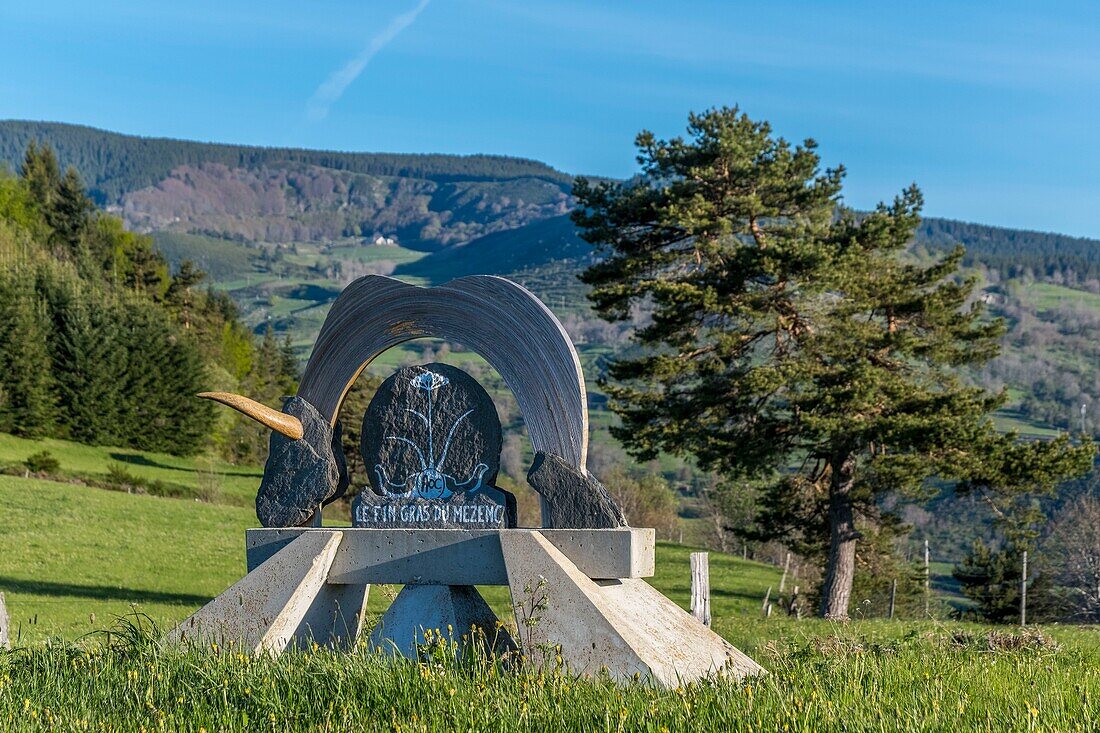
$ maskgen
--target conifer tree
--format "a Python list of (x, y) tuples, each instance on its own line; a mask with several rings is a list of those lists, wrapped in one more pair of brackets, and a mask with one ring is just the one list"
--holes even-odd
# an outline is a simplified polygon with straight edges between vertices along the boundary
[(20, 176), (43, 213), (51, 209), (61, 184), (61, 174), (57, 159), (51, 147), (47, 145), (39, 146), (33, 141), (28, 145), (20, 171)]
[(43, 306), (30, 283), (25, 270), (8, 273), (10, 277), (0, 277), (0, 358), (0, 393), (4, 393), (0, 405), (0, 431), (28, 437), (38, 437), (50, 434), (56, 425), (57, 409), (53, 378), (47, 346), (48, 320)]
[(58, 238), (68, 249), (73, 257), (79, 257), (81, 253), (82, 236), (87, 227), (94, 208), (92, 203), (85, 193), (84, 187), (75, 168), (70, 166), (58, 185), (57, 193), (52, 204), (48, 218)]
[(168, 306), (177, 312), (181, 324), (186, 330), (191, 328), (198, 296), (193, 289), (205, 278), (206, 274), (197, 268), (192, 260), (184, 260), (180, 263), (177, 273), (171, 277), (164, 299)]
[(920, 220), (921, 195), (915, 187), (861, 219), (841, 207), (842, 167), (823, 171), (812, 139), (794, 147), (736, 109), (719, 109), (689, 117), (689, 139), (658, 140), (648, 131), (637, 136), (641, 177), (625, 183), (577, 181), (573, 191), (579, 203), (573, 220), (603, 258), (582, 274), (597, 312), (610, 320), (626, 320), (639, 305), (652, 317), (634, 336), (642, 352), (612, 361), (605, 384), (621, 423), (613, 432), (641, 460), (663, 451), (694, 456), (701, 466), (734, 478), (773, 479), (761, 494), (756, 526), (742, 532), (814, 547), (826, 559), (820, 613), (829, 618), (847, 619), (861, 525), (884, 521), (880, 499), (891, 491), (919, 495), (933, 475), (957, 479), (965, 489), (994, 492), (1044, 491), (1090, 467), (1093, 445), (1071, 446), (1066, 436), (1046, 444), (1024, 444), (995, 432), (987, 415), (1005, 399), (962, 384), (957, 367), (981, 363), (996, 354), (1003, 324), (986, 318), (980, 304), (967, 305), (975, 283), (957, 277), (961, 248), (932, 264), (916, 264), (902, 256)]
[[(256, 369), (254, 339), (226, 294), (196, 291), (204, 273), (185, 262), (176, 277), (170, 279), (166, 261), (153, 249), (151, 238), (126, 231), (117, 217), (96, 214), (74, 169), (62, 174), (51, 148), (32, 145), (27, 149), (19, 180), (0, 178), (0, 350), (0, 431), (71, 438), (86, 443), (119, 445), (188, 454), (204, 448), (214, 429), (214, 409), (193, 396), (209, 386), (211, 372), (234, 381), (251, 379)], [(282, 390), (295, 379), (286, 375), (286, 359), (272, 338), (264, 382)]]
[(194, 395), (205, 388), (205, 371), (201, 354), (190, 335), (178, 333), (164, 313), (147, 304), (135, 302), (127, 305), (124, 321), (124, 341), (120, 346), (128, 356), (121, 375), (123, 408), (128, 434), (128, 444), (144, 450), (154, 450), (186, 455), (196, 453), (205, 446), (214, 424), (215, 414), (211, 405), (194, 399)]
[[(93, 444), (124, 444), (125, 420), (122, 411), (121, 373), (126, 353), (121, 350), (117, 307), (106, 293), (88, 286), (72, 277), (60, 276), (49, 284), (50, 309), (53, 316), (51, 343), (52, 370), (57, 381), (59, 402), (64, 408), (62, 419), (65, 436), (77, 441)], [(146, 365), (147, 370), (152, 371), (154, 365)]]

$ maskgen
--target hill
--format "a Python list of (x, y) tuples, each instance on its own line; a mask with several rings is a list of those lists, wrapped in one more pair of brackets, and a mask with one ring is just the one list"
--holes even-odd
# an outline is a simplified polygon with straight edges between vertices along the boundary
[(431, 247), (461, 241), (567, 211), (571, 177), (535, 161), (488, 155), (471, 156), (355, 153), (231, 145), (131, 136), (80, 126), (46, 122), (0, 121), (0, 161), (17, 168), (30, 142), (47, 143), (56, 150), (60, 161), (77, 169), (98, 204), (120, 212), (131, 226), (142, 231), (165, 229), (202, 232), (276, 242), (357, 237), (395, 236), (405, 243)]
[(519, 228), (494, 233), (432, 253), (423, 258), (397, 266), (393, 274), (400, 277), (420, 278), (436, 283), (471, 274), (485, 274), (508, 275), (560, 261), (586, 261), (591, 257), (592, 247), (577, 236), (575, 228), (568, 215), (561, 215), (531, 223)]
[[(205, 235), (231, 252), (248, 243), (373, 242), (380, 236), (395, 238), (399, 245), (419, 250), (461, 246), (424, 262), (399, 268), (396, 273), (435, 280), (477, 270), (508, 274), (563, 259), (585, 258), (590, 249), (574, 235), (566, 217), (572, 176), (540, 162), (503, 156), (364, 153), (249, 146), (132, 136), (64, 123), (0, 120), (0, 163), (17, 168), (30, 141), (53, 145), (62, 163), (77, 168), (97, 204), (117, 209), (131, 226), (140, 230)], [(1061, 279), (1060, 284), (1087, 289), (1100, 271), (1100, 241), (926, 217), (918, 233), (917, 244), (938, 250), (963, 243), (971, 263), (981, 263), (1013, 278), (1028, 271), (1036, 277)], [(215, 269), (220, 280), (246, 275), (239, 254), (233, 268)], [(168, 251), (178, 250), (178, 240), (164, 239)]]

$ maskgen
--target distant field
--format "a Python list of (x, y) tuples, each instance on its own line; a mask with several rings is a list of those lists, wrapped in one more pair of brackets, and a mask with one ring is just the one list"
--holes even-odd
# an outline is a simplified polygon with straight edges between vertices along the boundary
[(199, 235), (165, 231), (160, 231), (153, 234), (155, 246), (174, 267), (182, 260), (191, 260), (210, 276), (211, 280), (222, 281), (231, 279), (253, 270), (252, 263), (258, 251), (241, 243), (230, 240)]
[(1040, 310), (1069, 307), (1082, 307), (1089, 310), (1100, 311), (1100, 294), (1083, 291), (1048, 283), (1033, 282), (1019, 287), (1023, 298)]
[(1025, 438), (1052, 438), (1060, 434), (1059, 430), (1045, 426), (1025, 418), (1017, 411), (1009, 408), (1005, 408), (994, 413), (992, 417), (996, 429), (1002, 432), (1015, 431)]
[(334, 246), (331, 250), (331, 256), (340, 259), (360, 262), (365, 264), (392, 263), (396, 265), (416, 262), (427, 256), (426, 252), (414, 250), (394, 245), (358, 245), (354, 246)]
[(251, 505), (262, 474), (262, 468), (236, 465), (206, 458), (186, 458), (159, 453), (144, 452), (131, 449), (87, 445), (54, 439), (24, 439), (0, 432), (0, 466), (21, 463), (32, 454), (46, 450), (59, 461), (61, 473), (80, 476), (106, 477), (112, 465), (138, 477), (196, 488), (201, 483), (213, 483), (219, 488), (223, 501), (240, 505)]

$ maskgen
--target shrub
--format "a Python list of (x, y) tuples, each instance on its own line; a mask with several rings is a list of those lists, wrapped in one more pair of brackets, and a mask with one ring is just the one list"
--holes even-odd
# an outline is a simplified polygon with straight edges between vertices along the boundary
[(54, 474), (60, 469), (60, 461), (47, 450), (42, 450), (30, 456), (23, 462), (29, 472), (39, 474)]
[(106, 483), (113, 489), (132, 493), (136, 490), (144, 488), (144, 480), (132, 474), (121, 464), (112, 462), (107, 465), (107, 474)]

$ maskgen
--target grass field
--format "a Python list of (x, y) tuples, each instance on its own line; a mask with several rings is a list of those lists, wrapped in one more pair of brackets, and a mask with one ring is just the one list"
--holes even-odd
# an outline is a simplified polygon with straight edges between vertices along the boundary
[(1030, 282), (1019, 287), (1023, 299), (1041, 310), (1065, 307), (1073, 307), (1088, 310), (1100, 311), (1100, 294), (1070, 288), (1050, 283)]
[[(6, 509), (0, 516), (0, 592), (5, 592), (13, 626), (28, 643), (59, 636), (70, 640), (110, 624), (112, 618), (129, 613), (133, 603), (163, 626), (182, 619), (237, 580), (244, 572), (244, 528), (257, 525), (252, 509), (205, 504), (192, 501), (135, 495), (55, 482), (0, 476), (0, 502)], [(778, 587), (779, 571), (772, 567), (716, 554), (711, 563), (713, 590), (712, 609), (716, 616), (753, 615), (768, 586)], [(686, 608), (690, 593), (688, 547), (660, 543), (655, 584)], [(380, 615), (400, 588), (379, 585), (371, 590), (370, 611)], [(506, 616), (510, 606), (505, 587), (481, 589), (498, 613)]]
[(14, 636), (31, 643), (57, 635), (69, 639), (109, 626), (113, 616), (128, 613), (132, 602), (163, 625), (183, 618), (244, 574), (243, 529), (256, 523), (251, 509), (148, 496), (141, 496), (46, 481), (0, 476), (0, 585), (5, 594)]
[(141, 478), (196, 489), (202, 484), (214, 484), (221, 502), (251, 507), (263, 470), (252, 466), (241, 466), (205, 458), (186, 458), (165, 454), (102, 446), (91, 446), (55, 439), (24, 439), (0, 432), (0, 467), (20, 464), (33, 454), (46, 450), (60, 462), (60, 474), (76, 477), (108, 478), (111, 466)]
[(807, 624), (807, 633), (769, 628), (778, 638), (751, 651), (770, 670), (766, 676), (742, 682), (701, 683), (666, 692), (641, 685), (616, 686), (603, 679), (579, 679), (560, 671), (515, 670), (491, 662), (460, 666), (439, 653), (419, 662), (393, 662), (361, 650), (347, 655), (318, 651), (255, 659), (222, 649), (181, 654), (162, 651), (148, 643), (127, 644), (114, 651), (40, 647), (0, 657), (0, 725), (7, 730), (219, 730), (570, 731), (1095, 731), (1100, 711), (1100, 653), (1087, 631), (1021, 635), (968, 630), (872, 625), (841, 627)]
[[(6, 593), (19, 648), (0, 657), (0, 729), (7, 730), (681, 730), (753, 730), (798, 731), (884, 730), (1091, 731), (1100, 719), (1100, 629), (1054, 627), (1038, 632), (953, 623), (866, 621), (844, 624), (759, 615), (765, 589), (779, 585), (777, 568), (714, 553), (710, 556), (714, 629), (761, 662), (770, 674), (744, 683), (704, 683), (665, 693), (642, 685), (618, 687), (603, 679), (579, 679), (561, 671), (516, 670), (491, 661), (462, 667), (438, 650), (419, 663), (386, 661), (362, 648), (348, 655), (317, 650), (258, 660), (225, 650), (164, 651), (151, 642), (153, 632), (124, 637), (86, 636), (136, 608), (164, 627), (182, 618), (243, 575), (243, 530), (255, 522), (250, 509), (120, 493), (74, 485), (0, 476), (0, 589)], [(685, 607), (689, 598), (688, 548), (660, 542), (654, 586)], [(377, 587), (371, 590), (371, 613), (382, 612), (397, 588)], [(504, 588), (482, 589), (500, 615), (509, 603)]]

